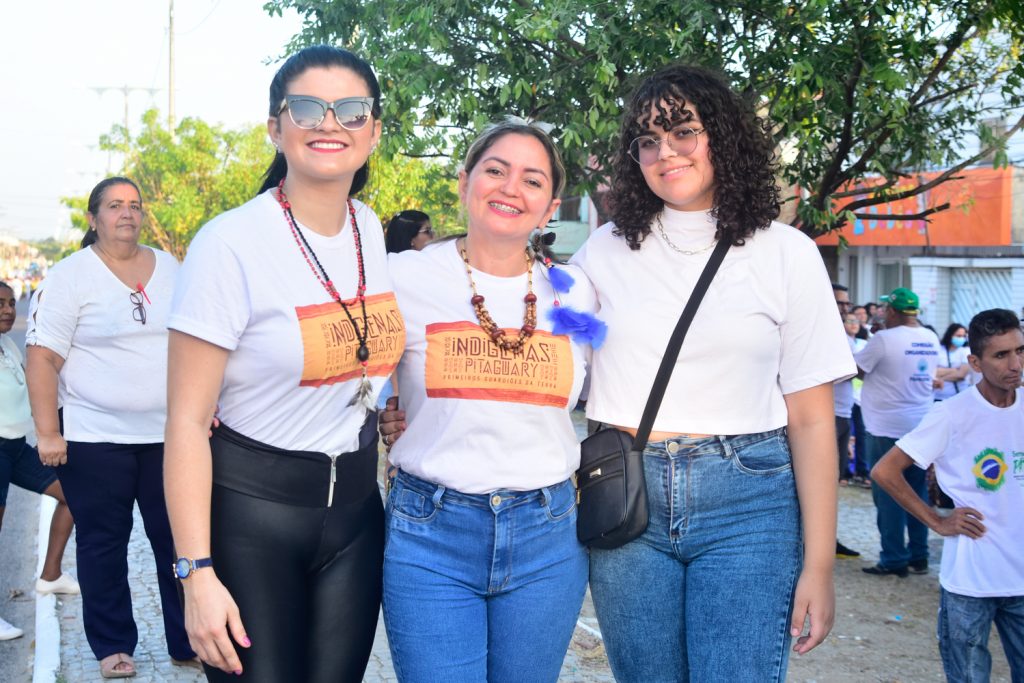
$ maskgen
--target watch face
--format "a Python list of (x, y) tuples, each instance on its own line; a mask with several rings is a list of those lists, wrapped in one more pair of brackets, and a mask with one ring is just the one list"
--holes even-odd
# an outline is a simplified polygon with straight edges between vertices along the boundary
[(174, 567), (175, 573), (178, 579), (184, 579), (188, 577), (191, 572), (191, 562), (186, 558), (180, 558), (176, 560)]

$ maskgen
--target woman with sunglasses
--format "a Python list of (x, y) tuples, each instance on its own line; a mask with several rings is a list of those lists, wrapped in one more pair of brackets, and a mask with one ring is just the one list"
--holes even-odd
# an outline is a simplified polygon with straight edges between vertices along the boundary
[(435, 238), (429, 217), (426, 213), (415, 210), (405, 210), (398, 213), (390, 220), (386, 229), (385, 244), (388, 253), (398, 253), (411, 249), (420, 251)]
[[(404, 343), (404, 327), (391, 289), (380, 222), (369, 208), (352, 198), (367, 182), (370, 155), (381, 134), (379, 84), (369, 64), (346, 50), (316, 45), (297, 52), (284, 63), (271, 82), (268, 131), (277, 151), (259, 196), (206, 224), (191, 244), (175, 294), (170, 322), (167, 496), (178, 559), (175, 567), (184, 589), (186, 627), (211, 681), (232, 680), (235, 673), (256, 681), (360, 681), (369, 657), (380, 606), (384, 511), (376, 482), (377, 446), (374, 398), (398, 362)], [(216, 409), (220, 424), (208, 439), (207, 428)]]
[(590, 584), (612, 671), (618, 681), (784, 681), (790, 637), (796, 637), (795, 651), (805, 653), (821, 642), (832, 626), (834, 607), (832, 576), (836, 525), (837, 460), (832, 393), (832, 382), (856, 373), (823, 263), (814, 243), (799, 231), (774, 221), (780, 211), (771, 140), (750, 104), (733, 92), (719, 75), (701, 68), (674, 65), (644, 80), (634, 93), (623, 116), (608, 201), (613, 222), (596, 230), (573, 259), (593, 281), (610, 334), (594, 355), (587, 418), (635, 433), (667, 342), (696, 280), (719, 239), (732, 244), (700, 307), (680, 353), (643, 457), (651, 519), (644, 535), (618, 549), (590, 549)]
[(137, 501), (155, 558), (168, 651), (174, 663), (187, 664), (195, 659), (183, 626), (183, 616), (172, 573), (173, 548), (163, 491), (164, 424), (166, 413), (167, 324), (178, 263), (170, 254), (139, 244), (144, 211), (138, 186), (126, 177), (113, 177), (101, 181), (89, 195), (87, 216), (90, 227), (79, 250), (51, 268), (36, 301), (32, 331), (27, 337), (27, 379), (41, 462), (54, 466), (75, 523), (78, 573), (83, 602), (83, 622), (87, 638), (105, 679), (135, 676), (133, 653), (138, 641), (128, 581), (127, 548), (133, 523), (133, 507)]

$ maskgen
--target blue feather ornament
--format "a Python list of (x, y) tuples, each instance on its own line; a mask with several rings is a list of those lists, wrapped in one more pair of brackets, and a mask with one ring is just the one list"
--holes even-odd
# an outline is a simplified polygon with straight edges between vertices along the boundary
[(569, 273), (562, 269), (554, 266), (549, 266), (548, 269), (549, 280), (554, 290), (561, 293), (567, 293), (575, 283), (574, 278)]
[(557, 306), (548, 311), (548, 318), (553, 323), (552, 333), (556, 335), (568, 335), (576, 342), (582, 344), (588, 344), (594, 349), (598, 349), (603, 343), (607, 334), (607, 325), (590, 313), (581, 312), (566, 306)]

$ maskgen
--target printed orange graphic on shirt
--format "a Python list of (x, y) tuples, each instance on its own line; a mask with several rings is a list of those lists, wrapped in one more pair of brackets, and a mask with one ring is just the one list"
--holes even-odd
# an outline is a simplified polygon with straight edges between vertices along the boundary
[[(561, 408), (567, 406), (573, 383), (573, 362), (568, 338), (537, 329), (526, 343), (521, 355), (499, 349), (478, 325), (470, 322), (429, 324), (426, 328), (427, 346), (425, 376), (427, 397), (437, 397), (503, 401)], [(505, 332), (510, 337), (519, 333), (510, 329)]]
[[(361, 376), (361, 367), (357, 357), (359, 342), (348, 316), (337, 302), (296, 307), (304, 351), (304, 364), (300, 386), (322, 386), (350, 380)], [(367, 370), (369, 376), (389, 376), (394, 370), (403, 352), (405, 341), (405, 328), (393, 292), (366, 296), (367, 344), (370, 354)], [(348, 308), (362, 332), (362, 310), (357, 304)]]

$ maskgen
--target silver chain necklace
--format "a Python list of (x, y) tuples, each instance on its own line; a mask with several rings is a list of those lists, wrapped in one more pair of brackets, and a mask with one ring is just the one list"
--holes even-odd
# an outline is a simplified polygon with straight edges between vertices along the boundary
[(680, 248), (672, 242), (663, 226), (660, 216), (656, 219), (658, 229), (661, 236), (671, 249), (675, 250), (677, 252), (688, 256), (700, 254), (709, 250), (716, 244), (717, 239), (713, 239), (709, 244), (701, 248), (694, 250), (685, 250)]
[(25, 385), (26, 381), (23, 368), (16, 362), (14, 358), (3, 349), (1, 344), (0, 347), (0, 364), (11, 371), (19, 385)]

